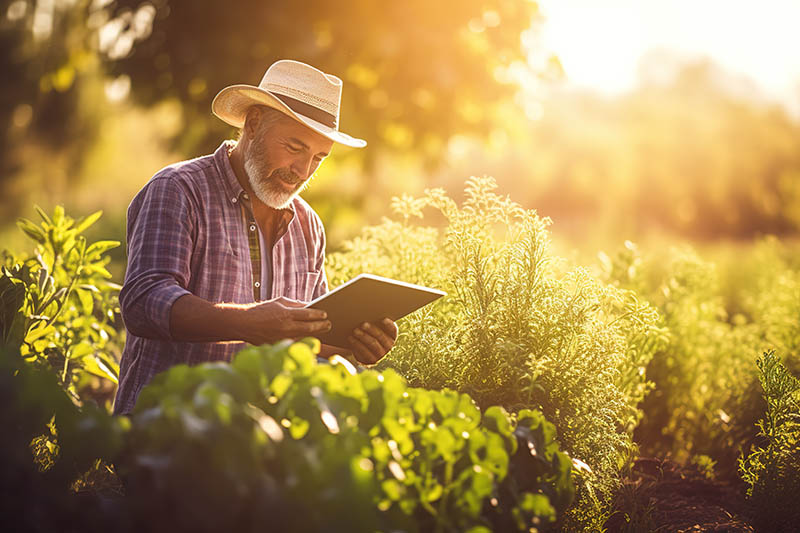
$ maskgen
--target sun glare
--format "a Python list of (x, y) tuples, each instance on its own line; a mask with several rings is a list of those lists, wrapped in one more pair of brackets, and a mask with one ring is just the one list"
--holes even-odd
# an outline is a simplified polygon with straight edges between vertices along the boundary
[(705, 0), (701, 2), (686, 0), (614, 0), (600, 4), (586, 0), (541, 0), (540, 5), (546, 19), (542, 29), (542, 44), (559, 55), (569, 84), (616, 94), (634, 87), (637, 81), (637, 70), (642, 57), (650, 50), (661, 49), (684, 55), (710, 58), (732, 72), (758, 80), (758, 86), (768, 95), (790, 105), (797, 105), (800, 88), (800, 55), (792, 53), (800, 48), (800, 35), (794, 27), (800, 18), (800, 2), (785, 0), (767, 0), (758, 5), (758, 16), (754, 16), (754, 5), (741, 1)]

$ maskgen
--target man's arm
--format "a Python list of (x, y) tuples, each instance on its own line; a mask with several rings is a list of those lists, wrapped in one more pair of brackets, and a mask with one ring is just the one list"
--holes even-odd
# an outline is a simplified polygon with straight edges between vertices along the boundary
[(212, 303), (191, 294), (187, 294), (177, 299), (172, 306), (170, 316), (170, 334), (175, 341), (204, 342), (244, 341), (254, 345), (272, 343), (285, 338), (299, 338), (318, 335), (330, 330), (331, 324), (326, 319), (326, 313), (320, 310), (304, 308), (302, 303), (284, 298), (249, 304), (236, 304)]

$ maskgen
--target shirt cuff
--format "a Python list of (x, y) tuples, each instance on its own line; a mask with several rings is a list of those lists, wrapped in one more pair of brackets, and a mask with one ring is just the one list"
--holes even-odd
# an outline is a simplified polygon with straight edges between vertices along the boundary
[(174, 340), (170, 330), (170, 319), (172, 306), (176, 300), (186, 294), (192, 294), (188, 290), (176, 285), (171, 285), (152, 292), (145, 306), (145, 312), (153, 328), (155, 328), (158, 337), (172, 341)]

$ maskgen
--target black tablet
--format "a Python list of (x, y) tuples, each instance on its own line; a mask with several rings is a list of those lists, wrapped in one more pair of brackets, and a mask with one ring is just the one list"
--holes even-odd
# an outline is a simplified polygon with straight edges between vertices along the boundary
[(361, 274), (308, 304), (306, 307), (325, 310), (332, 325), (331, 331), (317, 336), (322, 343), (340, 347), (349, 346), (347, 339), (356, 327), (365, 322), (378, 322), (385, 318), (389, 318), (395, 321), (445, 295), (443, 291), (369, 274)]

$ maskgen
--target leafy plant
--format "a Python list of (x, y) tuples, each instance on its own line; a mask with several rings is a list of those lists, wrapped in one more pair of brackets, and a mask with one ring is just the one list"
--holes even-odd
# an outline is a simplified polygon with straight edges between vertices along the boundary
[[(0, 421), (4, 434), (0, 442), (0, 490), (4, 496), (0, 500), (0, 531), (104, 531), (116, 524), (123, 515), (111, 514), (110, 502), (101, 503), (91, 492), (78, 497), (71, 489), (82, 474), (94, 468), (98, 459), (113, 461), (123, 442), (128, 420), (121, 417), (113, 418), (103, 409), (89, 403), (79, 409), (51, 371), (24, 360), (18, 352), (0, 349), (0, 400), (4, 408), (0, 412)], [(31, 447), (32, 439), (46, 447), (36, 462)]]
[[(493, 192), (497, 184), (490, 178), (472, 178), (466, 183), (465, 200), (461, 208), (440, 190), (427, 191), (423, 198), (404, 197), (393, 200), (392, 208), (398, 220), (385, 220), (346, 244), (341, 252), (329, 255), (326, 267), (333, 286), (365, 271), (444, 289), (448, 296), (401, 321), (399, 340), (381, 367), (393, 367), (413, 385), (433, 389), (446, 387), (470, 394), (480, 406), (500, 405), (514, 412), (527, 408), (540, 409), (556, 426), (567, 451), (586, 467), (575, 470), (582, 482), (578, 508), (573, 513), (577, 528), (600, 527), (603, 512), (618, 482), (618, 474), (634, 452), (631, 434), (640, 416), (638, 405), (649, 388), (644, 369), (663, 340), (662, 331), (656, 328), (657, 312), (632, 292), (601, 283), (580, 267), (566, 271), (549, 252), (548, 220)], [(429, 207), (443, 227), (413, 224)]]
[(315, 363), (319, 342), (310, 338), (302, 343), (283, 343), (240, 351), (230, 365), (221, 363), (173, 367), (144, 388), (134, 412), (127, 452), (118, 465), (126, 480), (129, 501), (136, 506), (132, 513), (150, 530), (253, 531), (271, 528), (290, 531), (470, 531), (547, 529), (561, 517), (573, 496), (569, 457), (558, 450), (554, 428), (539, 412), (522, 411), (515, 422), (498, 406), (481, 413), (467, 395), (445, 390), (440, 392), (410, 388), (395, 371), (358, 373), (337, 355), (331, 365)]
[(80, 402), (79, 390), (100, 400), (109, 400), (118, 378), (119, 347), (124, 340), (117, 328), (119, 286), (109, 281), (111, 276), (105, 267), (109, 260), (104, 253), (120, 244), (116, 241), (101, 241), (90, 243), (81, 234), (101, 216), (100, 211), (76, 221), (65, 214), (62, 206), (57, 206), (51, 217), (37, 207), (42, 222), (38, 225), (27, 219), (19, 219), (18, 227), (36, 243), (32, 257), (17, 257), (7, 251), (2, 252), (3, 267), (0, 276), (0, 310), (2, 345), (11, 350), (18, 349), (27, 360), (38, 366), (56, 371), (60, 382), (76, 402)]
[(774, 352), (769, 351), (756, 361), (759, 372), (759, 377), (767, 407), (763, 417), (757, 423), (761, 443), (751, 449), (747, 456), (741, 455), (739, 462), (741, 476), (748, 486), (747, 493), (760, 529), (766, 531), (794, 531), (800, 521), (800, 510), (797, 505), (797, 496), (800, 492), (800, 379), (792, 376)]
[[(759, 396), (758, 378), (752, 363), (753, 354), (770, 347), (783, 348), (786, 344), (774, 344), (775, 339), (790, 337), (792, 309), (788, 303), (793, 295), (800, 302), (799, 284), (792, 291), (788, 281), (797, 276), (775, 260), (775, 256), (743, 259), (740, 254), (720, 262), (705, 261), (692, 247), (684, 246), (643, 253), (633, 243), (628, 242), (612, 257), (601, 255), (609, 282), (634, 291), (659, 309), (661, 327), (668, 331), (668, 343), (657, 352), (648, 365), (647, 374), (656, 387), (642, 405), (646, 415), (637, 429), (635, 437), (646, 454), (662, 456), (669, 453), (679, 462), (686, 463), (695, 456), (706, 455), (718, 464), (718, 472), (724, 477), (736, 477), (738, 451), (755, 437), (754, 425), (763, 409)], [(744, 272), (744, 277), (735, 282), (730, 273), (735, 270)]]

